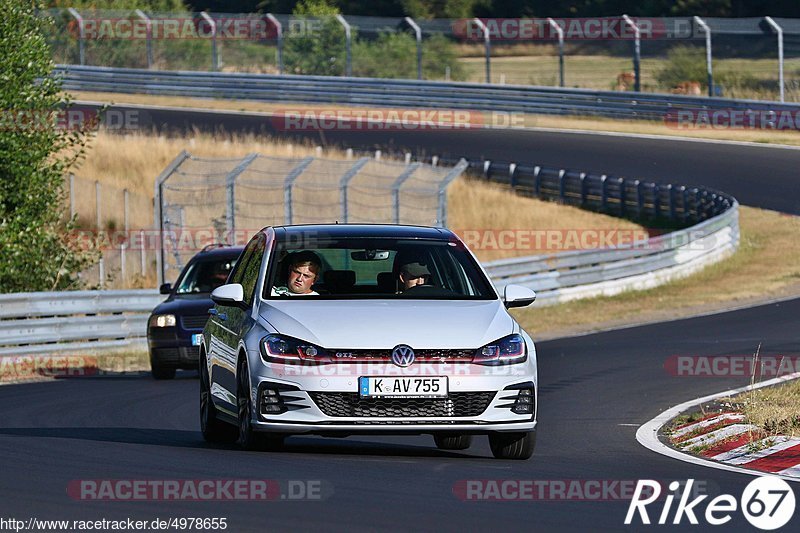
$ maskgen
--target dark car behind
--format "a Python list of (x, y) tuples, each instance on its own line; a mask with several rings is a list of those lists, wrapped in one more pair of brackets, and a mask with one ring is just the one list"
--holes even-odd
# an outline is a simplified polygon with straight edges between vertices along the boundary
[(214, 305), (209, 294), (217, 287), (225, 283), (243, 248), (239, 247), (206, 247), (189, 261), (180, 274), (174, 286), (167, 284), (161, 285), (161, 294), (168, 294), (168, 298), (154, 309), (148, 321), (147, 335), (152, 374), (155, 379), (170, 379), (174, 377), (177, 369), (197, 369), (199, 355), (199, 337), (208, 318), (208, 310)]

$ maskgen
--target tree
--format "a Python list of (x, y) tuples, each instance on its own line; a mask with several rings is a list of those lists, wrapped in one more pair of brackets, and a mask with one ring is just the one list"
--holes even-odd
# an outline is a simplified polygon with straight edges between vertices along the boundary
[(345, 74), (346, 49), (344, 29), (335, 17), (340, 11), (325, 0), (300, 0), (293, 11), (295, 17), (305, 22), (298, 31), (287, 36), (285, 47), (285, 62), (289, 73), (300, 74), (340, 76)]
[(78, 272), (88, 266), (91, 256), (73, 246), (66, 237), (72, 221), (63, 222), (61, 214), (64, 200), (63, 179), (65, 171), (82, 156), (87, 138), (85, 130), (65, 128), (58, 120), (60, 107), (64, 105), (60, 82), (52, 76), (53, 65), (50, 50), (45, 38), (46, 18), (38, 16), (33, 3), (19, 0), (0, 0), (0, 9), (5, 14), (0, 19), (0, 109), (0, 292), (10, 292), (63, 289), (75, 286)]

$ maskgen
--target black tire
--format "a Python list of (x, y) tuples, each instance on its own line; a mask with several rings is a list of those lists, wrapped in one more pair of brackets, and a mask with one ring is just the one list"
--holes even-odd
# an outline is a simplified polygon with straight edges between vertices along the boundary
[(217, 412), (212, 400), (210, 390), (210, 381), (205, 360), (205, 356), (201, 356), (199, 363), (200, 393), (200, 420), (201, 430), (204, 440), (211, 443), (222, 443), (229, 444), (235, 442), (238, 436), (237, 428), (232, 425), (218, 419)]
[(157, 380), (166, 380), (173, 379), (176, 374), (176, 368), (163, 365), (151, 357), (150, 361), (151, 363), (151, 373), (153, 378)]
[(535, 432), (513, 433), (496, 432), (489, 435), (489, 442), (491, 450), (495, 458), (502, 459), (525, 460), (530, 458), (533, 454), (535, 448), (536, 438), (536, 433)]
[(249, 393), (250, 387), (249, 369), (245, 358), (241, 356), (237, 369), (237, 399), (238, 431), (238, 443), (244, 450), (259, 451), (274, 451), (280, 449), (283, 444), (284, 436), (280, 434), (267, 434), (254, 431), (250, 422), (253, 409), (251, 398)]
[(439, 434), (434, 434), (434, 440), (437, 447), (442, 450), (464, 450), (469, 448), (472, 443), (472, 435), (465, 435), (443, 433)]

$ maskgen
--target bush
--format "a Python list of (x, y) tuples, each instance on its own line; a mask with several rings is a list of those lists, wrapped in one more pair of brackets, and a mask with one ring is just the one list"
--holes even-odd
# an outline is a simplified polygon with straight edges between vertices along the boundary
[(5, 14), (0, 20), (0, 108), (4, 123), (0, 129), (0, 261), (0, 292), (11, 292), (64, 289), (78, 284), (77, 274), (89, 264), (91, 257), (73, 246), (66, 237), (73, 221), (61, 222), (64, 196), (63, 177), (66, 170), (82, 156), (87, 138), (86, 132), (62, 128), (55, 119), (55, 112), (63, 105), (60, 82), (51, 76), (53, 67), (51, 52), (45, 38), (47, 19), (37, 16), (33, 3), (14, 0), (0, 0), (0, 9)]
[(707, 69), (705, 52), (704, 49), (685, 46), (678, 46), (673, 48), (668, 52), (666, 64), (663, 68), (656, 72), (655, 78), (663, 88), (669, 89), (675, 87), (679, 84), (685, 82), (698, 82), (703, 87), (707, 88)]

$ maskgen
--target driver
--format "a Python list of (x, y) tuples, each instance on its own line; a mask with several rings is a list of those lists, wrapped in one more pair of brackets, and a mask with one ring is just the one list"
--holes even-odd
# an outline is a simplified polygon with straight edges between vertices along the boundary
[(431, 275), (426, 265), (419, 262), (412, 262), (401, 265), (399, 276), (401, 292), (416, 286), (429, 285), (430, 283)]
[(321, 261), (315, 253), (310, 251), (305, 251), (297, 253), (293, 258), (288, 270), (288, 277), (286, 286), (273, 287), (271, 294), (274, 296), (291, 296), (318, 295), (318, 292), (312, 290), (312, 286), (318, 278), (321, 268)]

